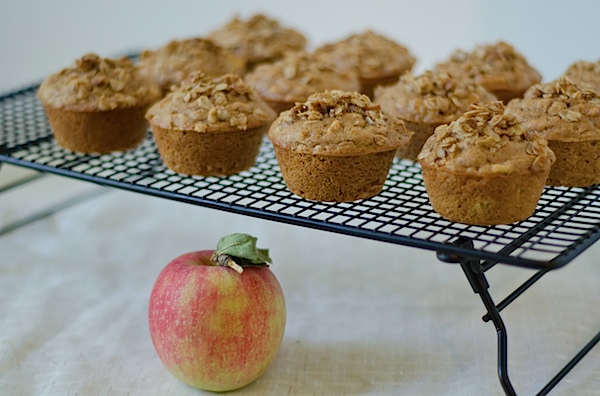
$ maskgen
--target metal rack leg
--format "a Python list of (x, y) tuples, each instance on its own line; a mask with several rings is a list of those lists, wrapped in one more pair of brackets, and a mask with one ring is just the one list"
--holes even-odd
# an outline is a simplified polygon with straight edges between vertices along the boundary
[[(500, 313), (488, 291), (489, 285), (485, 276), (479, 260), (463, 257), (459, 257), (439, 252), (437, 255), (441, 261), (452, 263), (459, 263), (474, 292), (479, 295), (488, 312), (487, 316), (491, 319), (495, 326), (497, 334), (497, 339), (498, 359), (497, 363), (498, 371), (498, 376), (504, 391), (509, 396), (516, 396), (516, 393), (508, 375), (508, 340), (506, 327), (500, 315)], [(473, 241), (465, 238), (460, 238), (456, 243), (466, 247), (473, 248)]]
[[(474, 291), (479, 295), (488, 312), (488, 316), (494, 324), (497, 332), (497, 344), (498, 356), (497, 367), (499, 379), (505, 393), (509, 396), (517, 396), (508, 374), (508, 340), (506, 327), (495, 304), (492, 299), (488, 291), (488, 284), (483, 273), (474, 272), (471, 264), (471, 260), (466, 260), (460, 263), (463, 270), (468, 277), (474, 277), (481, 278), (483, 282), (479, 282), (477, 288), (474, 287)], [(485, 284), (485, 288), (480, 286)]]
[[(497, 333), (498, 355), (497, 365), (499, 379), (505, 393), (509, 396), (517, 396), (508, 374), (508, 340), (506, 327), (500, 315), (501, 310), (540, 278), (548, 271), (540, 271), (526, 282), (504, 301), (498, 305), (495, 304), (488, 290), (489, 286), (481, 262), (477, 259), (462, 257), (438, 251), (437, 257), (442, 261), (450, 263), (459, 263), (474, 292), (478, 294), (487, 310), (487, 314), (483, 317), (483, 321), (493, 321)], [(540, 396), (545, 396), (567, 375), (600, 340), (600, 331), (535, 395)], [(472, 240), (465, 238), (459, 238), (455, 243), (467, 247), (473, 248)]]

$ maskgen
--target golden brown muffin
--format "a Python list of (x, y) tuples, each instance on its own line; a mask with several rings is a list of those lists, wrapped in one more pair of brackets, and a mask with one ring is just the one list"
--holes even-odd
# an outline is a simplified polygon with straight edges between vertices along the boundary
[(555, 157), (544, 139), (534, 134), (527, 134), (524, 127), (515, 118), (504, 113), (504, 105), (500, 101), (489, 104), (472, 105), (472, 109), (455, 121), (438, 127), (425, 144), (418, 158), (422, 168), (424, 184), (433, 209), (444, 218), (457, 222), (475, 225), (492, 225), (513, 223), (528, 218), (534, 211), (543, 191), (544, 185)]
[(207, 38), (222, 46), (231, 50), (237, 55), (246, 59), (248, 72), (258, 64), (273, 61), (279, 59), (287, 52), (305, 50), (307, 41), (303, 34), (293, 29), (282, 26), (277, 20), (269, 18), (262, 14), (258, 14), (245, 21), (236, 17), (222, 27), (210, 33)]
[(597, 62), (581, 61), (575, 62), (568, 67), (563, 76), (568, 77), (568, 78), (579, 85), (586, 83), (590, 85), (592, 89), (598, 93), (600, 93), (600, 60), (596, 61)]
[(574, 83), (568, 78), (564, 77), (554, 81), (533, 86), (525, 94), (523, 99), (511, 101), (507, 107), (507, 112), (518, 119), (528, 131), (538, 134), (548, 141), (549, 147), (556, 153), (557, 160), (551, 170), (547, 184), (555, 186), (582, 187), (589, 186), (600, 182), (600, 95), (586, 86), (581, 86)]
[(238, 76), (229, 74), (219, 77), (208, 77), (199, 72), (192, 72), (179, 86), (149, 109), (146, 116), (152, 126), (159, 153), (166, 166), (177, 173), (206, 176), (225, 176), (234, 174), (251, 167), (254, 163), (263, 137), (276, 115), (270, 107), (260, 99), (257, 93)]
[(310, 200), (343, 202), (369, 198), (381, 192), (397, 149), (408, 142), (410, 135), (401, 121), (390, 120), (377, 106), (372, 104), (368, 97), (355, 92), (333, 90), (311, 95), (306, 102), (296, 104), (292, 109), (282, 112), (269, 130), (268, 136), (273, 144), (283, 179), (290, 190), (295, 194)]
[(294, 106), (296, 102), (304, 102), (312, 94), (328, 90), (359, 91), (359, 85), (356, 75), (352, 73), (336, 71), (334, 67), (317, 59), (313, 56), (303, 52), (289, 52), (281, 59), (272, 63), (259, 65), (245, 77), (246, 82), (252, 85), (263, 99), (278, 113)]
[(318, 47), (315, 51), (316, 56), (331, 64), (335, 65), (341, 70), (355, 72), (358, 76), (361, 85), (360, 92), (372, 98), (375, 86), (392, 84), (398, 81), (400, 75), (407, 71), (411, 71), (416, 59), (410, 54), (408, 49), (388, 38), (369, 30), (363, 33), (351, 35), (345, 39)]
[(472, 52), (467, 52), (460, 50), (455, 51), (447, 61), (436, 65), (435, 70), (447, 72), (452, 75), (464, 75), (474, 80), (506, 104), (512, 99), (522, 97), (523, 93), (531, 86), (540, 82), (541, 77), (538, 71), (529, 64), (523, 55), (516, 51), (514, 47), (501, 41), (494, 44), (476, 46)]
[(160, 89), (152, 82), (142, 77), (137, 68), (129, 58), (116, 59), (102, 58), (95, 54), (86, 54), (72, 65), (48, 77), (40, 86), (37, 94), (44, 107), (57, 142), (60, 146), (73, 151), (87, 153), (107, 153), (131, 149), (141, 143), (146, 136), (148, 128), (144, 115), (148, 107), (160, 97)]
[(379, 87), (375, 89), (374, 102), (380, 104), (383, 111), (393, 117), (403, 120), (407, 129), (414, 133), (408, 145), (398, 150), (397, 157), (415, 160), (427, 138), (431, 135), (437, 126), (449, 123), (458, 118), (465, 112), (469, 110), (472, 103), (483, 103), (495, 101), (496, 98), (473, 80), (461, 77), (452, 77), (446, 73), (427, 70), (420, 75), (415, 76), (408, 72), (404, 74), (396, 84), (385, 87)]
[(139, 66), (142, 74), (158, 83), (166, 95), (172, 86), (180, 83), (190, 72), (201, 71), (207, 76), (220, 76), (226, 74), (243, 74), (245, 70), (245, 59), (222, 47), (208, 40), (200, 38), (191, 38), (183, 40), (173, 40), (166, 45), (153, 51), (148, 50), (141, 52)]

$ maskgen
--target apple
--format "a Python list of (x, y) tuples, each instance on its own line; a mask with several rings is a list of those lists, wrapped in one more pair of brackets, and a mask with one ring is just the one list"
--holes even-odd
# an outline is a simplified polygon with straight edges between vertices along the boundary
[(172, 260), (158, 275), (150, 295), (148, 314), (150, 334), (157, 354), (168, 371), (181, 381), (198, 388), (216, 392), (233, 390), (246, 386), (261, 376), (271, 363), (279, 350), (284, 332), (286, 317), (286, 309), (282, 288), (267, 263), (270, 259), (266, 250), (255, 248), (256, 239), (246, 234), (233, 234), (220, 240), (216, 250), (205, 250), (186, 253)]

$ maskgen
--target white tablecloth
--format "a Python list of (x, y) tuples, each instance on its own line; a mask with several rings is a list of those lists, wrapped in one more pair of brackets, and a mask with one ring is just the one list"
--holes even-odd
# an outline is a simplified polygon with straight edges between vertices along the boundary
[[(113, 190), (0, 237), (0, 395), (198, 395), (204, 393), (181, 383), (165, 370), (155, 353), (149, 337), (146, 313), (149, 294), (155, 278), (169, 260), (187, 251), (213, 248), (220, 237), (231, 232), (246, 232), (257, 236), (261, 247), (269, 247), (275, 263), (272, 267), (286, 295), (288, 318), (285, 336), (280, 351), (270, 368), (258, 381), (232, 394), (261, 395), (503, 395), (496, 373), (496, 337), (493, 325), (480, 320), (485, 311), (458, 266), (439, 262), (432, 252), (287, 225), (121, 191)], [(549, 274), (502, 313), (509, 332), (510, 375), (518, 394), (528, 395), (537, 392), (600, 327), (600, 268), (597, 263), (600, 246), (594, 246), (566, 267)], [(48, 176), (0, 196), (0, 227), (53, 203), (103, 187), (54, 176)], [(558, 385), (552, 395), (600, 395), (600, 348), (596, 348)], [(502, 265), (488, 272), (492, 292), (497, 302), (534, 272)], [(14, 167), (0, 167), (0, 183), (19, 175)]]

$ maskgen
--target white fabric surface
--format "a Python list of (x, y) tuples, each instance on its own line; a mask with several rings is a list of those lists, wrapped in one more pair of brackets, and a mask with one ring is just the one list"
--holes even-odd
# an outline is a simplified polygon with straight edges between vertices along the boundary
[[(269, 247), (275, 262), (272, 268), (281, 283), (286, 297), (288, 317), (284, 342), (271, 367), (258, 381), (232, 394), (251, 395), (503, 395), (496, 373), (496, 334), (492, 324), (481, 322), (484, 306), (470, 288), (459, 267), (439, 262), (431, 252), (287, 225), (121, 191), (113, 190), (0, 238), (0, 395), (194, 395), (205, 394), (178, 381), (165, 370), (153, 349), (148, 332), (146, 310), (152, 283), (166, 262), (184, 252), (214, 247), (219, 237), (232, 232), (247, 232), (258, 236), (260, 247)], [(600, 328), (598, 246), (594, 246), (565, 268), (552, 272), (503, 312), (509, 335), (510, 375), (518, 394), (534, 394)], [(0, 197), (0, 225), (27, 215), (26, 207), (33, 203), (56, 201), (100, 187), (56, 176), (49, 176)], [(558, 385), (552, 395), (600, 395), (600, 349), (596, 348)], [(499, 265), (488, 273), (493, 293), (498, 302), (533, 271)], [(16, 170), (6, 165), (0, 169), (0, 181), (9, 180)]]

